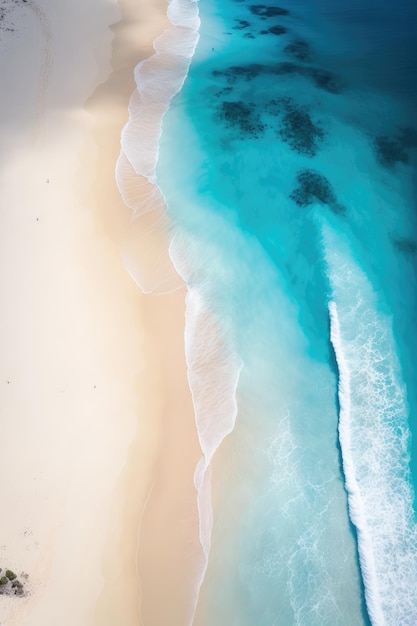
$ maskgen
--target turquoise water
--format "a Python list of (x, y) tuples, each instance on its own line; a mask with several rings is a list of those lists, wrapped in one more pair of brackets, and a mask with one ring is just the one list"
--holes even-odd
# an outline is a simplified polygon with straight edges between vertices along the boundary
[[(172, 231), (170, 255), (189, 286), (186, 340), (189, 375), (204, 458), (195, 475), (201, 519), (201, 538), (208, 564), (201, 576), (195, 623), (208, 626), (375, 625), (409, 626), (417, 624), (417, 532), (414, 495), (417, 473), (416, 393), (417, 257), (416, 167), (417, 151), (417, 51), (415, 41), (417, 11), (411, 3), (323, 1), (252, 4), (246, 0), (200, 0), (200, 36), (186, 80), (165, 114), (155, 175), (167, 205)], [(198, 27), (195, 2), (182, 0), (169, 5), (176, 24), (186, 14), (190, 31)]]

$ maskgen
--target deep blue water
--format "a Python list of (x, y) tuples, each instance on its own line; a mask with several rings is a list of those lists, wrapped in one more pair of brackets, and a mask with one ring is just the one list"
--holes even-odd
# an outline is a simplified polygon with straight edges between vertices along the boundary
[(218, 468), (213, 460), (216, 495), (211, 549), (195, 624), (238, 626), (412, 625), (417, 623), (417, 534), (414, 493), (417, 477), (416, 375), (417, 321), (417, 234), (416, 185), (417, 141), (417, 6), (413, 3), (319, 1), (251, 4), (249, 0), (201, 0), (199, 7), (201, 21), (200, 40), (185, 84), (165, 116), (156, 176), (176, 229), (172, 255), (187, 258), (187, 281), (199, 291), (215, 317), (230, 352), (242, 366), (237, 391), (238, 412), (235, 427), (224, 443)]

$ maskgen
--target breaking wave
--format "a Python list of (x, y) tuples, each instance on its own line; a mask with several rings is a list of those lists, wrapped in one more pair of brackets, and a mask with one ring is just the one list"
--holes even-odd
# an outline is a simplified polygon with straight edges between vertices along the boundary
[(333, 300), (329, 304), (331, 339), (338, 367), (339, 437), (350, 518), (357, 531), (358, 551), (368, 613), (373, 626), (411, 626), (417, 623), (417, 527), (414, 517), (413, 503), (414, 495), (411, 483), (409, 445), (408, 406), (389, 318), (378, 311), (377, 298), (365, 275), (352, 259), (347, 249), (335, 234), (325, 229), (324, 238), (327, 265)]

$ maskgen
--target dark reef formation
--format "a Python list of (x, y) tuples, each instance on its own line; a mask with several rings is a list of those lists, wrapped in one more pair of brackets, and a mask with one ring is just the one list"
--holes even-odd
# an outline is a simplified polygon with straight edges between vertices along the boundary
[(225, 87), (221, 89), (214, 94), (217, 98), (223, 97), (228, 95), (233, 91), (233, 87)]
[(315, 156), (319, 147), (319, 143), (324, 139), (324, 132), (320, 127), (314, 124), (309, 113), (304, 108), (297, 106), (294, 102), (286, 103), (286, 111), (283, 117), (282, 126), (279, 133), (282, 140), (290, 146), (295, 151), (300, 154), (311, 157)]
[(287, 55), (291, 56), (296, 59), (303, 62), (310, 60), (311, 54), (310, 48), (308, 43), (302, 40), (295, 40), (287, 45), (284, 49), (284, 51)]
[(378, 161), (386, 168), (392, 168), (398, 163), (408, 164), (411, 150), (417, 147), (417, 130), (412, 128), (401, 128), (397, 136), (392, 137), (386, 136), (378, 136), (373, 143)]
[(280, 25), (276, 25), (267, 29), (261, 30), (259, 33), (263, 35), (272, 34), (279, 36), (284, 34), (287, 33), (287, 28), (284, 27)]
[(325, 69), (313, 67), (303, 67), (297, 66), (297, 72), (301, 75), (313, 81), (318, 88), (333, 94), (339, 94), (343, 89), (342, 83), (335, 74)]
[(408, 163), (409, 157), (404, 145), (398, 139), (391, 139), (386, 136), (380, 136), (375, 139), (375, 148), (378, 160), (384, 166), (389, 168), (398, 163)]
[(227, 127), (234, 127), (239, 129), (244, 134), (256, 138), (265, 130), (265, 127), (256, 111), (256, 106), (250, 102), (249, 104), (239, 101), (233, 102), (222, 102), (218, 115), (225, 122)]
[(235, 19), (236, 25), (232, 27), (235, 30), (242, 30), (247, 28), (250, 27), (250, 22), (246, 21), (248, 20)]
[(392, 240), (395, 248), (402, 254), (407, 257), (414, 257), (417, 253), (417, 242), (410, 239), (404, 238), (398, 238)]
[(262, 73), (263, 66), (259, 64), (253, 63), (249, 64), (240, 66), (231, 66), (223, 70), (213, 70), (212, 75), (215, 77), (224, 76), (226, 79), (228, 84), (234, 84), (240, 79), (248, 81), (253, 79)]
[(328, 206), (335, 214), (343, 215), (346, 211), (345, 207), (338, 203), (337, 198), (330, 183), (325, 176), (313, 170), (303, 170), (297, 174), (297, 179), (298, 187), (290, 194), (290, 198), (300, 207), (305, 207), (318, 202)]
[(310, 66), (305, 66), (290, 62), (282, 62), (274, 65), (265, 65), (254, 63), (245, 65), (231, 66), (223, 70), (214, 70), (212, 73), (214, 77), (224, 76), (229, 84), (233, 84), (240, 79), (247, 80), (252, 80), (258, 76), (263, 75), (297, 75), (302, 76), (314, 83), (316, 87), (329, 93), (336, 94), (340, 93), (343, 87), (340, 80), (332, 73), (324, 69)]
[(331, 72), (320, 68), (309, 66), (303, 66), (290, 62), (283, 62), (273, 66), (273, 67), (270, 73), (277, 75), (298, 75), (306, 78), (310, 80), (320, 89), (333, 94), (341, 93), (342, 87), (341, 81)]
[(266, 18), (272, 17), (289, 15), (289, 11), (283, 8), (275, 6), (271, 7), (264, 5), (250, 5), (249, 8), (252, 14), (262, 17), (268, 17)]
[[(316, 155), (325, 136), (323, 129), (313, 121), (307, 107), (298, 105), (292, 98), (284, 97), (285, 98), (272, 99), (265, 103), (259, 104), (236, 101), (223, 101), (218, 108), (217, 117), (226, 123), (226, 127), (238, 129), (242, 134), (258, 139), (268, 128), (274, 131), (279, 139), (300, 155), (311, 157)], [(225, 90), (220, 90), (216, 95), (221, 96)], [(276, 118), (272, 124), (269, 116)]]

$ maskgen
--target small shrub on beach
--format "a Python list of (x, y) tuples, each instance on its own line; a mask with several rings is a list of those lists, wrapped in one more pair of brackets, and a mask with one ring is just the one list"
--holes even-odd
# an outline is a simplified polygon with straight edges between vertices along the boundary
[(10, 570), (6, 570), (6, 577), (11, 581), (16, 579), (17, 578), (16, 574), (12, 571)]
[(23, 585), (19, 580), (15, 580), (12, 584), (12, 588), (22, 588), (23, 586)]
[(7, 577), (6, 576), (2, 576), (4, 577), (0, 578), (0, 585), (4, 585), (8, 584), (9, 581)]

